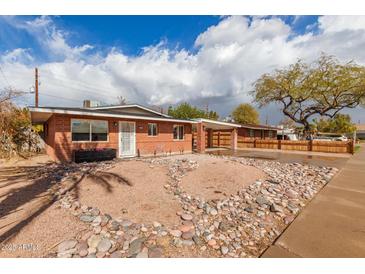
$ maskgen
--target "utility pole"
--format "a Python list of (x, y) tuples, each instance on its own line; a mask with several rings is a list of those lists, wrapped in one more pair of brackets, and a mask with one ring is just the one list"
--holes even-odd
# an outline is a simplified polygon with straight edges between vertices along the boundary
[(39, 85), (38, 80), (38, 68), (35, 68), (35, 107), (38, 107), (39, 93), (38, 89)]

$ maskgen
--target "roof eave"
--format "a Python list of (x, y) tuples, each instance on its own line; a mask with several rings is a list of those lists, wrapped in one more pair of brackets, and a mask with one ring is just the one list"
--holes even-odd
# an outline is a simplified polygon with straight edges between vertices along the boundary
[(29, 111), (31, 112), (59, 114), (77, 115), (92, 116), (97, 117), (118, 118), (134, 119), (139, 120), (165, 121), (196, 124), (196, 122), (192, 120), (186, 120), (170, 118), (166, 117), (167, 118), (161, 117), (140, 116), (130, 115), (120, 114), (100, 113), (89, 111), (68, 110), (60, 108), (59, 109), (55, 108), (41, 108), (29, 107)]

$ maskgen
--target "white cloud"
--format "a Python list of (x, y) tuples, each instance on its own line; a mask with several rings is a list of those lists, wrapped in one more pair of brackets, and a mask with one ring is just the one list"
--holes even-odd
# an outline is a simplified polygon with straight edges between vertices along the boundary
[(350, 30), (364, 30), (365, 28), (365, 16), (322, 16), (324, 17), (320, 17), (318, 21), (320, 30), (321, 28), (325, 33), (333, 32), (338, 32)]
[(53, 57), (57, 56), (69, 59), (79, 58), (88, 50), (93, 48), (92, 46), (87, 44), (73, 47), (66, 41), (69, 34), (67, 31), (62, 30), (58, 29), (50, 17), (46, 16), (37, 17), (36, 19), (23, 21), (18, 19), (15, 17), (10, 16), (5, 18), (7, 23), (18, 29), (24, 30), (30, 34), (49, 55)]
[[(243, 17), (224, 17), (216, 26), (212, 26), (198, 36), (195, 42), (197, 48), (195, 53), (184, 50), (170, 50), (164, 42), (144, 48), (140, 55), (131, 57), (124, 54), (117, 49), (113, 49), (104, 56), (100, 54), (86, 54), (91, 45), (70, 46), (67, 32), (59, 30), (50, 18), (42, 17), (28, 22), (18, 23), (17, 28), (26, 28), (28, 32), (38, 37), (40, 43), (45, 50), (51, 54), (64, 57), (61, 61), (44, 63), (39, 66), (42, 81), (41, 92), (55, 96), (71, 98), (80, 102), (63, 100), (50, 97), (42, 97), (41, 103), (45, 105), (81, 105), (81, 101), (86, 98), (98, 99), (111, 103), (119, 94), (125, 97), (131, 102), (137, 102), (145, 104), (172, 104), (186, 101), (203, 104), (209, 101), (210, 105), (225, 115), (229, 113), (231, 107), (240, 103), (252, 101), (248, 93), (252, 88), (252, 84), (261, 74), (292, 63), (298, 58), (313, 60), (323, 51), (335, 55), (344, 60), (353, 59), (360, 63), (365, 64), (365, 17), (343, 16), (329, 17), (325, 16), (318, 19), (319, 32), (310, 32), (294, 37), (290, 26), (278, 18), (268, 18), (254, 17), (250, 19)], [(2, 58), (3, 66), (14, 75), (20, 75), (19, 79), (14, 77), (15, 82), (24, 89), (32, 85), (33, 69), (20, 58), (15, 59), (10, 56)], [(271, 114), (269, 118), (279, 120), (280, 111)], [(28, 51), (23, 51), (25, 57)]]
[(7, 51), (4, 55), (1, 56), (1, 61), (4, 63), (29, 63), (34, 61), (34, 59), (32, 55), (30, 54), (29, 49), (17, 48), (11, 51)]

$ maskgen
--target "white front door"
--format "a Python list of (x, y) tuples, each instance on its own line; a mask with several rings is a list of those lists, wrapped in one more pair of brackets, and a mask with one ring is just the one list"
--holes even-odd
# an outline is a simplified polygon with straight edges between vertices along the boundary
[(119, 132), (120, 130), (119, 137), (119, 153), (120, 157), (128, 157), (135, 156), (136, 152), (135, 150), (136, 145), (135, 130), (135, 123), (133, 122), (120, 122), (119, 127)]

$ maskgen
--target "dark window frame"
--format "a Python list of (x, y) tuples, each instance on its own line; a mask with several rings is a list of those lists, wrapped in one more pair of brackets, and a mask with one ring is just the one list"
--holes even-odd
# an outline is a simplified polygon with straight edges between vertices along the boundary
[[(109, 122), (106, 120), (100, 120), (86, 119), (82, 119), (72, 118), (71, 121), (71, 141), (75, 143), (84, 143), (82, 142), (94, 143), (105, 142), (103, 143), (109, 142)], [(89, 125), (89, 132), (84, 134), (88, 134), (89, 138), (82, 140), (75, 140), (73, 130), (73, 123), (76, 121), (83, 122), (87, 122)], [(92, 132), (93, 123), (95, 122), (102, 122), (106, 123), (106, 133), (100, 133), (102, 134), (106, 134), (106, 140), (95, 140)]]
[[(158, 134), (158, 127), (157, 123), (148, 123), (148, 136), (151, 137), (156, 137)], [(150, 126), (152, 126), (152, 132), (150, 132)]]
[[(184, 125), (174, 125), (173, 128), (173, 139), (176, 141), (183, 141), (185, 138), (185, 129)], [(175, 128), (176, 130), (176, 138), (175, 135)]]

